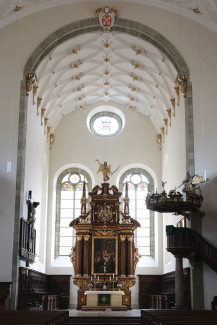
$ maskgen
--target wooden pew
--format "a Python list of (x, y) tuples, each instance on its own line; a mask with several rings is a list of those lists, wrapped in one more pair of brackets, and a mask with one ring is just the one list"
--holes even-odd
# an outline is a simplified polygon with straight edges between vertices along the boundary
[(68, 309), (69, 307), (70, 278), (70, 275), (49, 275), (24, 267), (19, 267), (19, 279), (18, 302), (18, 310), (31, 309), (37, 309), (42, 305), (43, 310), (47, 310)]
[(182, 325), (180, 324), (189, 325), (205, 325), (209, 324), (213, 325), (217, 325), (217, 312), (209, 310), (141, 310), (141, 324), (144, 325)]
[(10, 310), (10, 290), (11, 282), (0, 282), (0, 311), (9, 310)]
[(63, 325), (67, 325), (69, 321), (69, 312), (67, 311), (62, 312), (60, 311), (7, 311), (2, 311), (4, 312), (0, 312), (0, 324), (3, 325), (17, 325), (21, 324), (26, 325), (45, 325), (43, 324), (50, 325), (57, 325), (55, 324)]
[[(170, 272), (160, 275), (138, 275), (139, 279), (139, 309), (169, 309), (174, 307), (175, 301), (175, 272)], [(184, 281), (184, 285), (185, 299), (186, 308), (190, 308), (191, 303), (190, 302), (190, 268), (183, 268)]]

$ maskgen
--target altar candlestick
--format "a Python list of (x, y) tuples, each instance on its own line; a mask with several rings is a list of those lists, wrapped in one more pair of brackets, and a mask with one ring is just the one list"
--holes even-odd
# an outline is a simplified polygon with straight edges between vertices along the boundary
[(206, 181), (206, 170), (204, 170), (204, 181)]

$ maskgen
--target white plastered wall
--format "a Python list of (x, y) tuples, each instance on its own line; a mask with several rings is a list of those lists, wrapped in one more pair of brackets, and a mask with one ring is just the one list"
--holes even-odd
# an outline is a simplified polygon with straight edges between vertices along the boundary
[[(217, 37), (215, 33), (201, 26), (198, 34), (198, 24), (175, 14), (149, 6), (144, 6), (121, 2), (112, 1), (108, 5), (117, 7), (120, 13), (120, 17), (140, 22), (159, 32), (169, 40), (181, 53), (188, 65), (193, 89), (194, 128), (195, 150), (195, 167), (196, 173), (201, 174), (206, 169), (209, 182), (203, 186), (204, 202), (202, 208), (207, 213), (203, 219), (203, 233), (211, 242), (217, 245), (217, 220), (216, 216), (217, 206), (215, 194), (217, 182), (217, 150), (215, 150), (217, 139), (216, 83), (217, 67), (216, 63), (217, 51)], [(11, 281), (11, 274), (13, 238), (13, 224), (15, 197), (17, 146), (18, 121), (20, 94), (20, 81), (23, 77), (22, 73), (26, 62), (37, 45), (55, 30), (71, 22), (88, 18), (94, 16), (95, 11), (99, 6), (98, 2), (93, 1), (85, 3), (68, 5), (38, 12), (35, 17), (35, 26), (33, 15), (19, 20), (17, 24), (11, 24), (0, 30), (1, 49), (0, 54), (0, 88), (1, 108), (0, 131), (0, 151), (1, 155), (0, 164), (0, 178), (1, 184), (0, 207), (0, 260), (5, 262), (0, 264), (0, 281)], [(205, 265), (204, 270), (205, 306), (209, 310), (211, 301), (217, 290), (217, 275)], [(9, 159), (12, 163), (12, 172), (8, 175), (5, 168)], [(11, 129), (11, 109), (12, 97), (14, 102), (12, 132)], [(17, 29), (16, 50), (16, 60), (15, 57), (15, 37)], [(10, 137), (11, 136), (11, 155), (9, 157)], [(102, 1), (100, 6), (106, 6), (107, 2)], [(200, 36), (200, 47), (198, 42)], [(183, 176), (179, 174), (180, 180)]]
[[(165, 187), (166, 192), (169, 193), (170, 190), (173, 190), (181, 184), (184, 179), (186, 175), (186, 148), (185, 121), (185, 100), (182, 93), (180, 93), (180, 101), (176, 95), (175, 100), (175, 110), (172, 115), (171, 122), (171, 127), (168, 127), (168, 133), (165, 137), (162, 152), (162, 180), (166, 182)], [(168, 225), (172, 225), (176, 227), (177, 222), (181, 220), (183, 216), (176, 216), (170, 213), (165, 213), (162, 215), (163, 221), (163, 236), (164, 250), (163, 249), (164, 256), (164, 273), (170, 272), (175, 270), (175, 260), (173, 255), (166, 250), (167, 245), (166, 226)], [(183, 266), (185, 267), (189, 266), (188, 260), (184, 260)], [(182, 187), (176, 190), (182, 192)]]
[[(46, 248), (47, 220), (47, 210), (48, 188), (49, 155), (49, 145), (47, 141), (47, 137), (44, 133), (44, 128), (41, 122), (40, 113), (37, 117), (37, 113), (36, 102), (33, 106), (33, 97), (31, 91), (28, 98), (27, 128), (26, 158), (25, 163), (26, 169), (24, 185), (23, 219), (27, 219), (28, 213), (28, 206), (26, 202), (28, 198), (28, 192), (32, 190), (32, 200), (40, 203), (36, 210), (36, 221), (34, 226), (36, 230), (36, 261), (34, 264), (30, 264), (30, 267), (41, 272), (45, 272)], [(21, 266), (25, 265), (22, 261)]]

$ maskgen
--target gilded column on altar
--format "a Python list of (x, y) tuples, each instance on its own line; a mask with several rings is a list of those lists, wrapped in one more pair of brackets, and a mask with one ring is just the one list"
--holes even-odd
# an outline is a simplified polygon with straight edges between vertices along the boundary
[(83, 264), (84, 276), (87, 277), (88, 277), (89, 263), (89, 240), (90, 236), (88, 235), (84, 235), (84, 253)]
[(77, 266), (77, 276), (81, 276), (82, 268), (82, 237), (84, 236), (80, 235), (78, 235), (76, 236), (77, 242), (77, 246), (76, 244), (77, 252), (76, 256), (77, 264), (76, 262)]
[(132, 250), (133, 246), (132, 248), (133, 235), (127, 235), (128, 247), (128, 277), (131, 277), (133, 272), (133, 254)]

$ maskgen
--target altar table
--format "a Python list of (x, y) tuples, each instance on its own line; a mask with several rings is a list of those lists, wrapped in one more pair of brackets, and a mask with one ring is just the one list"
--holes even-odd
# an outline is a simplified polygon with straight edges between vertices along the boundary
[(85, 294), (87, 296), (86, 303), (87, 304), (82, 306), (82, 310), (88, 309), (89, 310), (94, 309), (92, 310), (100, 309), (104, 309), (109, 308), (115, 310), (126, 310), (128, 306), (123, 305), (122, 302), (122, 296), (124, 295), (124, 291), (85, 291), (84, 296)]

